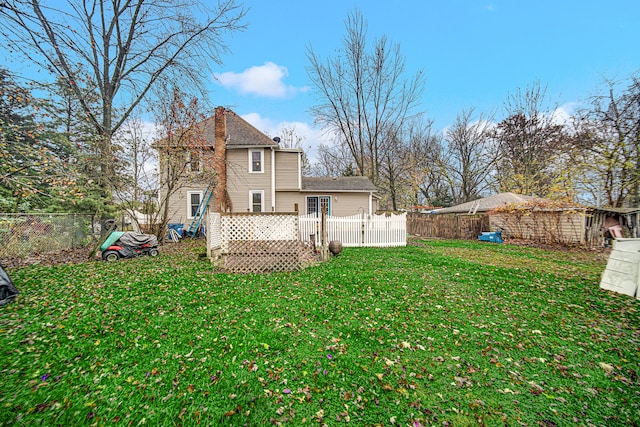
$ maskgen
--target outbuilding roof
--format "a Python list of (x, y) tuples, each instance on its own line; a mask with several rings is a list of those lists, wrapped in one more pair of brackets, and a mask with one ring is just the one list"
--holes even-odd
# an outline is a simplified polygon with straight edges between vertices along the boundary
[(541, 198), (519, 194), (508, 192), (506, 192), (464, 203), (455, 206), (437, 210), (437, 214), (452, 213), (475, 213), (486, 212), (510, 204), (516, 204), (538, 200), (546, 200)]
[(302, 192), (376, 192), (376, 187), (367, 177), (359, 176), (348, 176), (346, 177), (302, 177)]

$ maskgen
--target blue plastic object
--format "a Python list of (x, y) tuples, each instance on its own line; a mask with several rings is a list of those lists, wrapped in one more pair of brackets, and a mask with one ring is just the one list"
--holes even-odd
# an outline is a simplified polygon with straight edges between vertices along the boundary
[(502, 235), (502, 231), (496, 231), (494, 232), (482, 232), (478, 237), (479, 241), (484, 241), (496, 243), (503, 243)]
[[(184, 224), (180, 223), (169, 223), (168, 225), (167, 223), (168, 230), (173, 230), (177, 232), (180, 237), (182, 237), (183, 236)], [(167, 237), (171, 240), (172, 237), (170, 233)]]

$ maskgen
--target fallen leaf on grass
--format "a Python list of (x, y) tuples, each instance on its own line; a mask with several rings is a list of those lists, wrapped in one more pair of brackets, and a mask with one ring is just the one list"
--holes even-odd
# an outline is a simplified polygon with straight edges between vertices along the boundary
[(607, 373), (609, 374), (613, 372), (614, 368), (613, 366), (607, 363), (603, 362), (599, 362), (599, 366)]

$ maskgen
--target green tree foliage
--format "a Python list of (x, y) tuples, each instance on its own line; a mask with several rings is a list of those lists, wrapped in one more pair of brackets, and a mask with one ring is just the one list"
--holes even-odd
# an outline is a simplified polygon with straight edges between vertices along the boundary
[[(55, 136), (66, 148), (58, 154), (65, 157), (69, 168), (74, 173), (76, 191), (68, 193), (64, 199), (57, 200), (48, 207), (48, 211), (68, 211), (97, 214), (101, 216), (111, 216), (114, 212), (114, 207), (104, 198), (99, 185), (101, 172), (99, 150), (98, 146), (101, 136), (97, 134), (87, 117), (79, 102), (64, 80), (58, 78), (55, 83), (41, 85), (41, 90), (46, 91), (46, 98), (42, 102), (42, 111), (46, 114), (47, 126)], [(88, 82), (79, 82), (78, 85), (87, 101), (96, 110), (99, 100)], [(116, 173), (122, 169), (121, 162), (117, 161), (113, 166)], [(116, 158), (120, 153), (116, 150), (114, 154)], [(114, 180), (114, 185), (118, 184), (119, 180)]]
[(96, 151), (96, 160), (100, 173), (96, 175), (103, 197), (108, 203), (112, 196), (112, 185), (117, 182), (116, 157), (112, 138), (156, 84), (171, 75), (187, 86), (202, 88), (202, 83), (209, 78), (208, 65), (220, 63), (222, 54), (228, 51), (223, 36), (245, 28), (241, 22), (247, 12), (233, 0), (210, 2), (195, 0), (135, 0), (113, 1), (91, 0), (68, 0), (64, 2), (7, 0), (0, 6), (0, 20), (6, 30), (2, 32), (10, 49), (31, 61), (39, 68), (47, 71), (64, 83), (79, 105), (98, 139), (92, 146)]
[(7, 70), (0, 69), (0, 210), (12, 212), (42, 210), (52, 206), (61, 206), (73, 199), (82, 196), (76, 184), (77, 172), (73, 166), (76, 150), (65, 136), (57, 133), (45, 119), (44, 101), (34, 98), (30, 87), (19, 84)]

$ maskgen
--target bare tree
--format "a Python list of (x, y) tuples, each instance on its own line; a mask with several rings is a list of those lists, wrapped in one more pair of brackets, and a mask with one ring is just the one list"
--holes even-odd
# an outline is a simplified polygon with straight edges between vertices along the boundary
[(491, 174), (495, 170), (498, 153), (492, 138), (493, 124), (491, 118), (487, 118), (481, 115), (474, 119), (474, 109), (464, 110), (458, 115), (454, 124), (446, 133), (446, 150), (444, 158), (446, 171), (445, 175), (450, 182), (457, 203), (464, 203), (479, 198), (482, 192), (489, 187)]
[(367, 51), (367, 25), (359, 10), (355, 10), (345, 21), (346, 33), (343, 45), (337, 56), (323, 60), (310, 47), (307, 54), (309, 62), (308, 74), (317, 91), (320, 103), (311, 109), (317, 122), (327, 130), (338, 135), (341, 141), (348, 149), (360, 175), (368, 176), (374, 184), (378, 184), (381, 143), (387, 131), (393, 127), (401, 127), (412, 109), (416, 107), (424, 86), (423, 76), (421, 72), (411, 79), (404, 79), (405, 61), (400, 52), (400, 45), (390, 43), (384, 35), (375, 42), (372, 51)]
[(150, 207), (155, 205), (155, 195), (158, 183), (158, 177), (156, 172), (158, 164), (158, 159), (153, 150), (152, 140), (155, 136), (139, 117), (131, 117), (122, 127), (114, 138), (119, 147), (118, 156), (127, 179), (121, 180), (120, 185), (114, 187), (114, 193), (119, 200), (122, 208), (137, 222), (136, 211), (141, 211), (146, 214), (151, 215), (155, 214), (156, 210)]
[(213, 147), (208, 145), (204, 133), (204, 128), (206, 124), (205, 115), (201, 113), (198, 99), (185, 93), (175, 87), (166, 89), (167, 99), (158, 100), (155, 110), (159, 131), (162, 137), (154, 144), (159, 154), (158, 179), (158, 185), (160, 189), (158, 197), (158, 214), (153, 222), (158, 225), (156, 233), (160, 240), (164, 237), (168, 221), (171, 215), (171, 202), (174, 195), (186, 185), (195, 182), (199, 184), (213, 182), (216, 175), (213, 163), (214, 159), (210, 152)]
[(613, 207), (634, 206), (640, 205), (640, 79), (636, 76), (632, 76), (621, 93), (616, 94), (617, 84), (612, 81), (607, 81), (607, 94), (592, 97), (592, 108), (581, 113), (576, 124), (575, 144), (577, 148), (576, 153), (580, 155), (579, 160), (585, 165), (584, 174), (592, 178), (585, 182), (597, 203)]
[(353, 167), (353, 160), (347, 148), (340, 144), (330, 145), (324, 144), (320, 144), (317, 150), (317, 160), (310, 166), (310, 172), (311, 176), (330, 177), (338, 175), (345, 176), (351, 176), (357, 174)]
[(396, 210), (402, 207), (418, 204), (417, 189), (426, 184), (424, 180), (433, 165), (434, 144), (437, 144), (437, 138), (433, 133), (432, 122), (423, 120), (422, 114), (414, 117), (409, 118), (401, 128), (391, 128), (384, 138), (380, 148), (380, 178), (379, 185), (382, 195), (382, 203), (387, 203), (389, 209)]
[(311, 172), (311, 166), (306, 153), (305, 153), (303, 144), (306, 138), (298, 132), (295, 125), (291, 124), (292, 125), (282, 125), (278, 132), (276, 133), (279, 139), (279, 145), (284, 148), (299, 148), (303, 150), (301, 156), (302, 166), (301, 164), (303, 174), (308, 176)]
[[(112, 137), (159, 80), (167, 76), (178, 76), (184, 84), (197, 84), (208, 77), (208, 65), (221, 63), (221, 55), (229, 50), (223, 39), (225, 35), (244, 28), (242, 22), (246, 11), (232, 0), (222, 0), (209, 7), (205, 1), (197, 0), (69, 0), (61, 7), (59, 2), (32, 0), (6, 0), (0, 7), (0, 18), (5, 28), (2, 35), (10, 49), (21, 54), (38, 66), (64, 81), (77, 99), (87, 119), (101, 137), (98, 146), (103, 189), (106, 197), (110, 197), (110, 184), (115, 180)], [(100, 101), (95, 109), (87, 96), (96, 94)], [(82, 88), (96, 88), (88, 92)]]
[(412, 203), (416, 205), (426, 204), (433, 206), (450, 206), (453, 200), (451, 193), (450, 184), (446, 178), (446, 167), (444, 147), (441, 132), (436, 132), (431, 121), (424, 121), (419, 115), (415, 120), (409, 121), (405, 130), (408, 140), (409, 165), (408, 176), (412, 194)]
[(279, 140), (279, 145), (284, 148), (302, 148), (305, 137), (299, 134), (296, 129), (295, 125), (284, 125), (280, 127), (277, 133)]
[(554, 122), (553, 110), (543, 111), (546, 89), (537, 82), (523, 91), (519, 90), (508, 97), (505, 106), (508, 116), (498, 124), (494, 135), (500, 151), (499, 172), (496, 176), (498, 191), (510, 191), (518, 193), (531, 195), (546, 196), (553, 183), (558, 171), (553, 168), (554, 158), (558, 153), (564, 137), (562, 125)]

